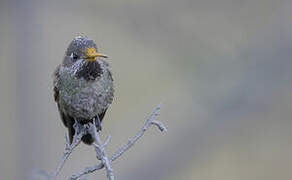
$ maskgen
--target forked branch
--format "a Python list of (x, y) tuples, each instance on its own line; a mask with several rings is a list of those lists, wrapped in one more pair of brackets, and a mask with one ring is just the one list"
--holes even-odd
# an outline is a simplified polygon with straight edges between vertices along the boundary
[[(155, 125), (161, 131), (167, 131), (167, 129), (162, 122), (156, 121), (155, 120), (155, 119), (159, 112), (161, 108), (161, 104), (159, 104), (153, 111), (148, 118), (141, 129), (137, 132), (135, 136), (128, 141), (128, 143), (121, 147), (117, 152), (112, 155), (109, 161), (109, 165), (110, 164), (115, 160), (118, 158), (130, 148), (142, 137), (145, 132), (151, 125)], [(91, 167), (88, 167), (84, 168), (84, 169), (68, 178), (68, 180), (75, 180), (78, 178), (79, 178), (84, 175), (92, 173), (105, 167), (105, 163), (102, 162), (98, 164)], [(107, 175), (110, 180), (108, 173), (108, 169), (107, 171)]]
[(65, 136), (66, 142), (66, 146), (65, 151), (55, 171), (50, 175), (42, 171), (41, 174), (45, 177), (50, 180), (55, 180), (57, 176), (60, 172), (66, 161), (74, 149), (81, 141), (82, 136), (88, 133), (95, 139), (93, 144), (96, 154), (97, 159), (101, 161), (100, 163), (90, 167), (87, 167), (68, 178), (68, 180), (75, 180), (79, 178), (84, 175), (89, 174), (101, 169), (105, 168), (107, 175), (108, 180), (114, 180), (114, 174), (111, 165), (112, 162), (117, 159), (136, 143), (143, 135), (148, 128), (152, 125), (156, 126), (160, 131), (167, 131), (167, 130), (163, 123), (155, 120), (156, 117), (161, 109), (161, 105), (158, 105), (153, 111), (148, 118), (141, 129), (137, 132), (135, 136), (132, 138), (115, 153), (109, 159), (106, 154), (105, 149), (108, 143), (109, 143), (110, 137), (107, 138), (103, 144), (100, 139), (99, 132), (97, 132), (95, 121), (91, 123), (84, 125), (80, 125), (79, 123), (75, 122), (74, 126), (73, 126), (75, 130), (75, 134), (71, 145), (68, 140), (68, 135)]

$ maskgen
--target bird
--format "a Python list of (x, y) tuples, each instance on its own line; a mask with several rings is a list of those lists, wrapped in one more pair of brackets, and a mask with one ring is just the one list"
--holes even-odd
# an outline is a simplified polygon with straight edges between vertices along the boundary
[[(74, 123), (76, 122), (80, 125), (96, 122), (97, 131), (101, 131), (101, 123), (107, 110), (113, 101), (114, 93), (113, 78), (108, 64), (105, 60), (109, 56), (98, 52), (98, 48), (94, 41), (86, 36), (81, 35), (74, 38), (70, 43), (65, 53), (64, 59), (57, 67), (53, 74), (53, 85), (54, 99), (57, 104), (58, 110), (62, 121), (66, 128), (68, 128), (69, 141), (71, 145), (75, 134)], [(90, 134), (85, 134), (81, 139), (85, 144), (90, 145), (95, 141)]]

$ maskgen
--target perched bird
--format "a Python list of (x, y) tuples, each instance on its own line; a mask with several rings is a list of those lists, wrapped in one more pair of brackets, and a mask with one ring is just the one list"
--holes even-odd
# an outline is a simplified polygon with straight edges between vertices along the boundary
[[(98, 52), (97, 46), (94, 41), (84, 36), (77, 36), (72, 40), (67, 49), (62, 63), (57, 68), (54, 73), (54, 98), (57, 104), (61, 119), (62, 119), (63, 124), (68, 128), (70, 144), (72, 142), (75, 131), (73, 127), (75, 120), (80, 124), (86, 124), (93, 121), (97, 122), (97, 131), (101, 130), (101, 122), (108, 108), (113, 100), (114, 93), (113, 80), (108, 63), (101, 58), (107, 58), (106, 55)], [(90, 134), (86, 134), (81, 138), (84, 143), (89, 145), (93, 143), (93, 139)]]

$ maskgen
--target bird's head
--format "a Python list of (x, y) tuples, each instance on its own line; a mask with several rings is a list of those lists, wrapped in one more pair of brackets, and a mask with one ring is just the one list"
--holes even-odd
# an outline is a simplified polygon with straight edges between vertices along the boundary
[(84, 36), (78, 36), (74, 38), (69, 45), (66, 52), (66, 56), (72, 58), (73, 62), (78, 60), (81, 59), (82, 59), (89, 62), (97, 61), (99, 56), (100, 57), (107, 58), (108, 56), (104, 54), (98, 52), (97, 46), (94, 42), (94, 41)]

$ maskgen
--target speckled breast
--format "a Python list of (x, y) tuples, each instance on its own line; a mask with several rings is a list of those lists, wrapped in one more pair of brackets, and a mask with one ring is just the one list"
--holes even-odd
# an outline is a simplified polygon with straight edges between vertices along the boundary
[(106, 68), (103, 72), (100, 77), (93, 81), (87, 81), (81, 78), (81, 79), (76, 78), (73, 72), (62, 69), (59, 89), (60, 91), (60, 107), (69, 115), (76, 118), (85, 119), (91, 119), (95, 116), (103, 112), (112, 103), (114, 90), (113, 87), (113, 81), (110, 73)]

